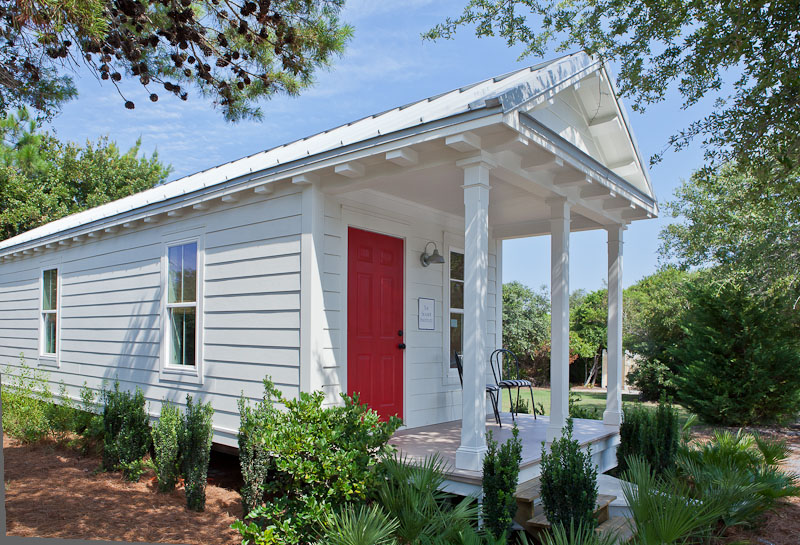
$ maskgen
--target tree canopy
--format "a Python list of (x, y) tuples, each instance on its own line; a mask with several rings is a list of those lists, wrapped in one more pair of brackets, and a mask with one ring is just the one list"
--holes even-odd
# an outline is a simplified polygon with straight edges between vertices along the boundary
[[(279, 93), (294, 95), (311, 84), (316, 70), (329, 65), (334, 57), (342, 52), (353, 30), (339, 20), (344, 0), (59, 0), (19, 2), (7, 0), (0, 3), (0, 106), (3, 110), (26, 105), (45, 116), (52, 115), (61, 103), (77, 95), (72, 76), (82, 65), (98, 78), (115, 86), (122, 96), (119, 84), (124, 77), (135, 80), (145, 88), (152, 102), (165, 92), (186, 101), (190, 87), (210, 98), (228, 120), (234, 121), (263, 115), (256, 102)], [(136, 104), (123, 96), (124, 106), (132, 110)]]
[(648, 105), (664, 100), (670, 88), (676, 86), (683, 99), (683, 108), (689, 108), (705, 97), (715, 97), (713, 111), (671, 137), (668, 145), (677, 148), (685, 147), (696, 138), (701, 138), (710, 164), (720, 164), (735, 158), (741, 165), (756, 169), (761, 179), (779, 179), (800, 164), (800, 64), (800, 4), (794, 0), (761, 0), (735, 3), (701, 0), (663, 2), (627, 0), (469, 0), (461, 16), (449, 18), (423, 35), (428, 39), (451, 38), (460, 26), (475, 25), (477, 36), (501, 35), (510, 46), (520, 44), (524, 47), (522, 57), (530, 55), (543, 56), (552, 44), (559, 50), (578, 48), (619, 63), (618, 86), (622, 95), (633, 99), (633, 108), (642, 111)]
[(82, 147), (72, 143), (62, 143), (50, 133), (39, 129), (26, 110), (22, 110), (15, 115), (11, 115), (0, 121), (0, 240), (5, 239), (60, 218), (152, 187), (165, 181), (171, 168), (161, 163), (156, 153), (149, 157), (139, 157), (139, 143), (124, 153), (106, 137)]
[(663, 244), (661, 250), (663, 256), (685, 267), (710, 266), (716, 276), (760, 293), (782, 292), (792, 298), (791, 305), (800, 293), (800, 276), (797, 265), (800, 260), (800, 169), (786, 178), (781, 191), (769, 191), (750, 173), (731, 163), (714, 172), (698, 171), (676, 190), (676, 199), (666, 205), (674, 218), (682, 217), (683, 221), (670, 224), (662, 231)]

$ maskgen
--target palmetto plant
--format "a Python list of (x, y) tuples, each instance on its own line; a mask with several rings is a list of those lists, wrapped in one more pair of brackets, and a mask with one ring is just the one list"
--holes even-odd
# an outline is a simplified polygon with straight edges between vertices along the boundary
[(379, 505), (368, 507), (362, 505), (357, 509), (353, 506), (348, 506), (342, 510), (328, 515), (323, 525), (325, 536), (319, 545), (391, 545), (395, 543), (394, 533), (398, 527), (397, 520), (387, 515)]
[(576, 525), (574, 520), (571, 519), (569, 527), (559, 524), (554, 525), (549, 533), (545, 534), (542, 541), (543, 545), (616, 545), (618, 536), (613, 533), (601, 534), (595, 531), (592, 525), (579, 522)]
[(469, 532), (477, 519), (478, 507), (474, 498), (465, 498), (455, 503), (455, 497), (439, 489), (444, 481), (444, 463), (439, 456), (434, 455), (427, 458), (418, 464), (413, 464), (404, 459), (394, 458), (386, 461), (387, 478), (378, 490), (379, 501), (390, 516), (397, 520), (398, 527), (394, 534), (402, 543), (418, 543), (423, 536), (435, 536), (443, 543), (460, 543), (462, 535)]
[(635, 544), (640, 545), (668, 545), (685, 542), (688, 537), (709, 532), (711, 527), (724, 513), (724, 508), (720, 502), (712, 500), (703, 502), (692, 499), (690, 485), (669, 472), (664, 476), (657, 476), (648, 463), (639, 457), (635, 456), (628, 459), (628, 469), (625, 473), (622, 485), (624, 495), (630, 508), (635, 529)]

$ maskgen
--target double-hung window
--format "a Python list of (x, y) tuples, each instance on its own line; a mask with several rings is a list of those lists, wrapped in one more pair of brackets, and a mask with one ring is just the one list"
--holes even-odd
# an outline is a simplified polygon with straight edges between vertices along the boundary
[(193, 367), (197, 365), (198, 313), (198, 243), (196, 241), (167, 247), (167, 293), (166, 308), (167, 330), (167, 344), (166, 357), (168, 366), (186, 366)]
[(454, 356), (454, 352), (463, 353), (463, 330), (464, 308), (464, 255), (461, 251), (450, 250), (449, 254), (449, 309), (450, 367), (455, 369), (456, 365)]
[(58, 340), (58, 314), (59, 310), (58, 297), (58, 269), (46, 269), (42, 273), (41, 296), (41, 315), (40, 322), (41, 326), (40, 345), (40, 352), (42, 356), (56, 357)]

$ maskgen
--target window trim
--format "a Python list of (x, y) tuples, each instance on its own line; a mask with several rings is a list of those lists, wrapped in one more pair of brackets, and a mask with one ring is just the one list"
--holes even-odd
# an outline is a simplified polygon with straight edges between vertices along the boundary
[(445, 231), (444, 236), (443, 247), (446, 253), (446, 261), (442, 268), (442, 287), (443, 297), (442, 326), (442, 381), (445, 386), (460, 385), (457, 368), (451, 367), (450, 362), (451, 358), (450, 337), (450, 315), (451, 311), (450, 302), (450, 257), (451, 251), (464, 254), (464, 239)]
[[(39, 270), (39, 293), (38, 310), (39, 332), (38, 346), (39, 364), (60, 367), (61, 335), (61, 312), (62, 286), (61, 269), (59, 265), (53, 264), (41, 266)], [(56, 270), (56, 307), (55, 311), (45, 311), (43, 307), (44, 301), (44, 272)], [(54, 353), (49, 353), (45, 352), (45, 329), (44, 314), (54, 313), (56, 317), (56, 349)]]
[[(161, 256), (161, 327), (159, 375), (159, 380), (174, 382), (184, 382), (192, 384), (202, 384), (204, 379), (204, 356), (203, 352), (204, 273), (205, 258), (204, 235), (203, 231), (196, 231), (192, 233), (182, 233), (163, 238)], [(191, 366), (187, 365), (178, 366), (169, 364), (170, 339), (169, 322), (169, 309), (179, 307), (188, 308), (193, 304), (179, 303), (168, 303), (169, 264), (168, 253), (170, 248), (191, 243), (197, 243), (197, 274), (196, 299), (193, 305), (195, 309), (195, 365)]]

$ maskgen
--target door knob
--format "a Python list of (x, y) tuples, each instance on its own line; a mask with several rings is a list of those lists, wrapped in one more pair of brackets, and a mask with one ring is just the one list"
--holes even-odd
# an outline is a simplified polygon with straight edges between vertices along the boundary
[(399, 349), (404, 350), (406, 348), (406, 344), (404, 343), (399, 343), (398, 346)]

